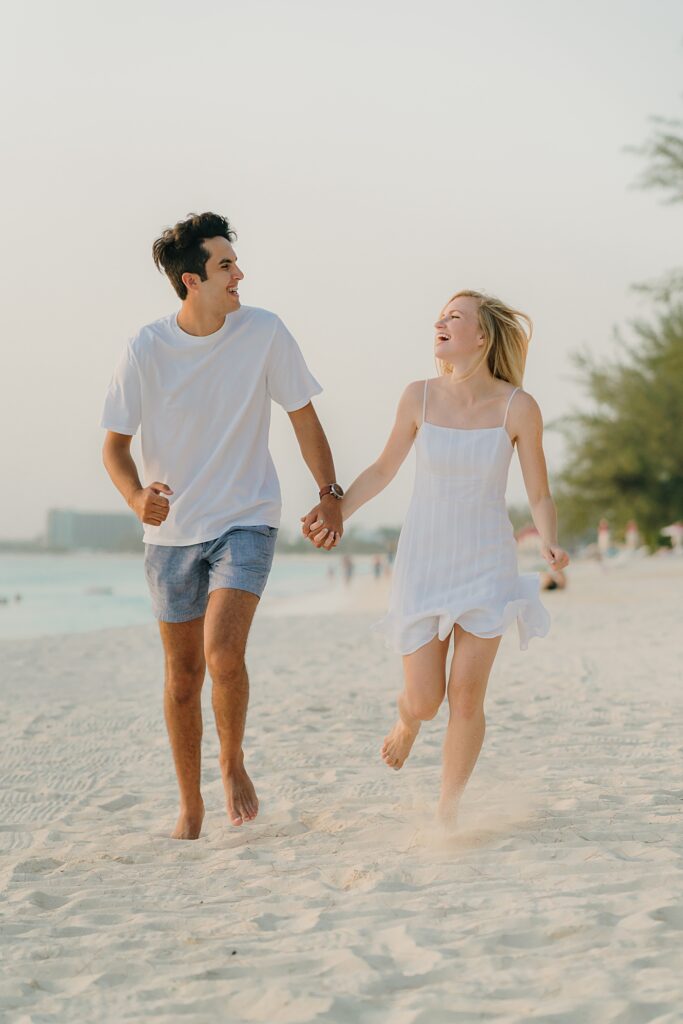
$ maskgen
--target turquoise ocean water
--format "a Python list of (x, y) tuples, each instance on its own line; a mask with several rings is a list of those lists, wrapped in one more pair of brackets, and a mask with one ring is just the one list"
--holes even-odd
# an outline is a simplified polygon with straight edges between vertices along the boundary
[[(154, 622), (144, 575), (142, 555), (121, 555), (84, 552), (64, 555), (0, 553), (0, 638), (20, 638), (85, 631)], [(332, 565), (339, 579), (338, 556), (314, 553), (308, 556), (276, 555), (266, 593), (268, 602), (283, 601), (292, 596), (324, 589), (329, 585), (327, 573)], [(363, 559), (357, 559), (357, 568), (361, 574), (370, 569)]]

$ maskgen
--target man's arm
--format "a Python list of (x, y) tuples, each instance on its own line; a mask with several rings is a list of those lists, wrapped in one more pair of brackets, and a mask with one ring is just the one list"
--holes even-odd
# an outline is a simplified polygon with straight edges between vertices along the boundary
[[(323, 487), (336, 481), (334, 464), (330, 447), (313, 405), (310, 401), (304, 408), (288, 413), (304, 460), (316, 481), (319, 490)], [(331, 495), (326, 495), (315, 508), (324, 523), (324, 527), (317, 536), (316, 546), (329, 549), (337, 545), (343, 533), (343, 524), (340, 500)]]
[(150, 525), (160, 525), (167, 517), (169, 509), (169, 501), (163, 494), (172, 494), (171, 489), (164, 483), (155, 482), (146, 488), (142, 486), (135, 463), (130, 452), (132, 437), (112, 431), (107, 431), (102, 453), (104, 465), (112, 481), (142, 523)]

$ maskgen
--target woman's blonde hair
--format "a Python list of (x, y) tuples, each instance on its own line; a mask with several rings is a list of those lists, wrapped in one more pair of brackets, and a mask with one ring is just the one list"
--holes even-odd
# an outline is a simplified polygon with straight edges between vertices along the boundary
[[(472, 290), (461, 290), (452, 296), (444, 308), (457, 297), (470, 297), (478, 300), (478, 322), (486, 340), (483, 353), (476, 361), (474, 366), (461, 380), (468, 380), (486, 361), (492, 375), (519, 387), (522, 385), (528, 347), (533, 331), (533, 324), (531, 318), (523, 312), (513, 309), (495, 297)], [(437, 367), (440, 374), (453, 373), (453, 366), (445, 361), (437, 359)]]

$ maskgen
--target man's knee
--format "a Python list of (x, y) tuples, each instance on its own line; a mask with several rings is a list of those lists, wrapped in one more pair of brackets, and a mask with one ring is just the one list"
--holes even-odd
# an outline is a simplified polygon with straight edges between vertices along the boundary
[(204, 664), (176, 665), (167, 662), (165, 685), (166, 692), (173, 702), (180, 705), (189, 703), (197, 699), (201, 692), (205, 674)]
[(206, 651), (207, 666), (214, 683), (230, 683), (241, 678), (245, 670), (244, 651), (240, 648), (216, 644)]

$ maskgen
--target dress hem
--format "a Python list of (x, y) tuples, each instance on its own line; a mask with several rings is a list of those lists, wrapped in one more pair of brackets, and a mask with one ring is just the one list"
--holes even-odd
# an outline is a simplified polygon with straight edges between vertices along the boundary
[[(442, 641), (448, 639), (456, 624), (472, 635), (482, 639), (501, 638), (513, 622), (517, 621), (520, 650), (527, 651), (530, 639), (547, 636), (550, 628), (550, 615), (540, 600), (538, 574), (522, 574), (518, 579), (519, 596), (513, 597), (502, 608), (498, 625), (490, 631), (468, 629), (462, 621), (478, 609), (466, 609), (454, 614), (442, 607), (419, 613), (398, 627), (394, 624), (395, 616), (390, 612), (378, 622), (373, 624), (372, 631), (385, 634), (386, 646), (403, 656), (414, 653), (438, 636)], [(405, 650), (395, 641), (408, 629), (413, 628), (426, 619), (436, 619), (435, 627), (430, 636)]]

